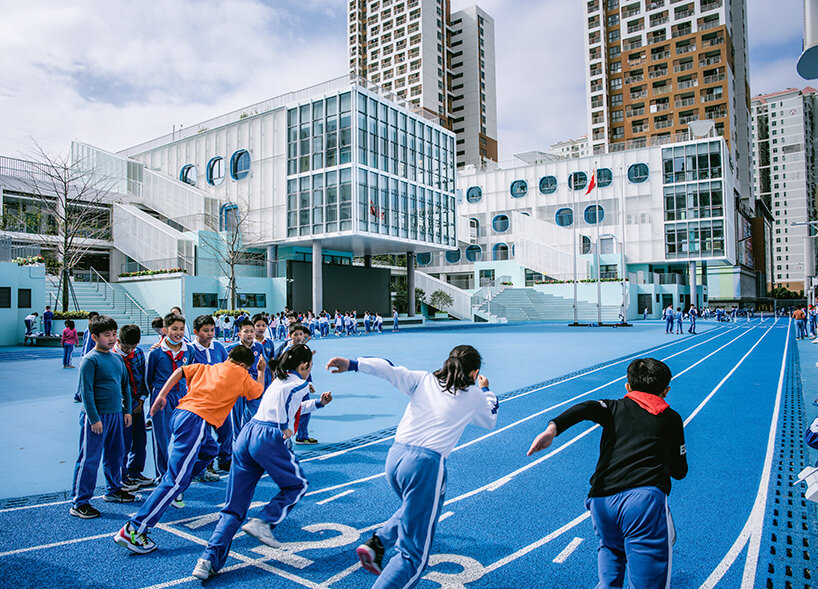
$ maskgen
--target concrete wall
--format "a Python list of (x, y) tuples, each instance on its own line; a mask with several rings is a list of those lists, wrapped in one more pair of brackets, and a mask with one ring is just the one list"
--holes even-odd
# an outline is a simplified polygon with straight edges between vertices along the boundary
[[(45, 308), (45, 267), (31, 266), (19, 266), (15, 263), (0, 263), (0, 287), (10, 288), (10, 308), (0, 308), (0, 345), (17, 345), (22, 343), (25, 331), (24, 318), (29, 314), (35, 311), (40, 315), (34, 331), (42, 331), (41, 319)], [(31, 289), (31, 307), (20, 308), (19, 289)]]

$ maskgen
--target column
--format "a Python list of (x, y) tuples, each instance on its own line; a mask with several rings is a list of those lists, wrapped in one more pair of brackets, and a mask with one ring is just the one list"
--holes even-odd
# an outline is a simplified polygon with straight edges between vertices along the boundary
[(697, 292), (697, 278), (696, 273), (697, 269), (697, 265), (696, 261), (690, 261), (689, 264), (689, 283), (691, 291), (690, 294), (690, 298), (691, 304), (695, 306), (698, 310), (699, 306)]
[(369, 268), (372, 266), (372, 255), (370, 254), (365, 254), (364, 257), (364, 267)]
[(407, 264), (407, 284), (408, 306), (408, 317), (414, 317), (416, 304), (415, 297), (415, 257), (413, 252), (407, 252), (406, 256)]
[(272, 278), (276, 277), (277, 251), (277, 246), (273, 245), (267, 246), (266, 267), (266, 278)]
[(322, 261), (323, 255), (322, 248), (322, 244), (320, 240), (315, 240), (312, 245), (312, 309), (314, 313), (320, 313), (323, 309), (323, 300), (322, 291), (323, 287), (322, 270)]

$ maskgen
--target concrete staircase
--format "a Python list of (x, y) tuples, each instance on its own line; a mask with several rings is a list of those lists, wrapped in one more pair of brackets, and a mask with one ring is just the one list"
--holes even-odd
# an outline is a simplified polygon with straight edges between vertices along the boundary
[[(565, 298), (543, 293), (531, 288), (514, 288), (508, 287), (493, 296), (492, 301), (485, 301), (476, 308), (475, 312), (480, 311), (498, 317), (502, 317), (509, 321), (573, 321), (573, 299)], [(583, 300), (578, 300), (578, 317), (580, 322), (596, 322), (598, 318), (597, 304)], [(618, 305), (602, 305), (602, 322), (617, 322), (620, 309)]]

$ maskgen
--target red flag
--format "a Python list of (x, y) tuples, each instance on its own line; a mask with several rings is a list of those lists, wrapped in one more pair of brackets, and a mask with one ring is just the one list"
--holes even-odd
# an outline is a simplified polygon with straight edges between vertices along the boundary
[(587, 189), (585, 195), (586, 196), (596, 187), (595, 178), (595, 172), (594, 172), (590, 181)]

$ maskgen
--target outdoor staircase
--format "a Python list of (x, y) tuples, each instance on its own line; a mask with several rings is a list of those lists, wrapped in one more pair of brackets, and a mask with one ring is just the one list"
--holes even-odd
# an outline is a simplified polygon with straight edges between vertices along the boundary
[[(517, 288), (507, 287), (497, 293), (489, 300), (484, 301), (474, 310), (498, 317), (502, 317), (509, 321), (573, 321), (573, 299), (566, 298), (544, 293), (532, 288)], [(578, 319), (582, 322), (598, 322), (597, 304), (582, 300), (578, 300)], [(618, 321), (620, 309), (619, 305), (602, 305), (602, 322), (614, 322)]]

